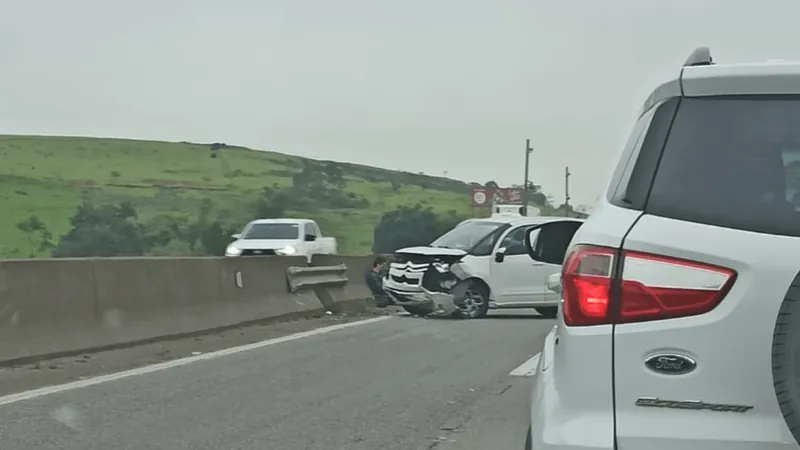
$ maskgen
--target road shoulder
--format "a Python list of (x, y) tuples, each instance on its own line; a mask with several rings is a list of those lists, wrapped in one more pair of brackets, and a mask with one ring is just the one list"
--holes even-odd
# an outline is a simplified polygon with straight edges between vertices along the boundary
[(396, 311), (371, 310), (357, 314), (326, 315), (322, 317), (296, 320), (264, 325), (250, 326), (197, 336), (141, 345), (133, 347), (52, 359), (11, 367), (0, 367), (0, 396), (81, 380), (97, 376), (109, 374), (239, 346), (309, 331), (333, 325), (358, 321), (383, 315), (394, 315)]

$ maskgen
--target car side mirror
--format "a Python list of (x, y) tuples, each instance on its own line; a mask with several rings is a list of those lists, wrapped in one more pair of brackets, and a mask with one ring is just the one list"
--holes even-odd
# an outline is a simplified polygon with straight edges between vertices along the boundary
[(526, 232), (524, 242), (525, 248), (528, 254), (533, 260), (547, 264), (562, 265), (566, 254), (573, 237), (582, 224), (582, 221), (566, 219), (546, 223), (531, 229)]
[(507, 248), (503, 247), (499, 248), (495, 255), (495, 261), (501, 264), (504, 260), (507, 252)]
[(317, 237), (318, 236), (314, 235), (308, 234), (310, 235), (305, 235), (304, 240), (307, 242), (311, 242), (316, 241)]
[(560, 294), (562, 292), (561, 273), (556, 273), (549, 276), (547, 282), (547, 288), (552, 291)]
[(241, 238), (241, 234), (237, 233), (236, 234), (232, 234), (231, 237), (235, 240), (237, 240)]

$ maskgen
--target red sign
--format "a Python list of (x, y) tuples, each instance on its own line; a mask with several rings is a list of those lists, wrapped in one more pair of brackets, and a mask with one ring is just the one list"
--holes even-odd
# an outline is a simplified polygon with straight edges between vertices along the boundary
[(471, 203), (473, 207), (490, 206), (494, 203), (501, 204), (508, 204), (519, 205), (523, 204), (523, 188), (498, 188), (496, 189), (484, 187), (473, 187), (471, 193)]
[(493, 193), (491, 188), (479, 187), (473, 187), (471, 193), (471, 206), (476, 207), (490, 206), (492, 202), (492, 197)]

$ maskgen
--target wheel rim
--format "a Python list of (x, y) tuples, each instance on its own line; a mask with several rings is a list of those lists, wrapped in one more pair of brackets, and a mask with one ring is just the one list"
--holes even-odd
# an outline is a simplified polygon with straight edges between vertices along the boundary
[(465, 292), (463, 301), (459, 305), (461, 312), (468, 317), (475, 317), (479, 315), (486, 301), (482, 293), (476, 289), (470, 288)]

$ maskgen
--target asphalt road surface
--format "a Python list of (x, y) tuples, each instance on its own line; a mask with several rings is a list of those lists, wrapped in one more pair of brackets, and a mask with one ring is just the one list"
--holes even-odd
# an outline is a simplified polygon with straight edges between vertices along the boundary
[(312, 330), (241, 347), (174, 360), (113, 375), (79, 381), (46, 390), (31, 391), (0, 397), (0, 446), (4, 450), (204, 450), (425, 449), (448, 450), (522, 449), (529, 411), (530, 379), (510, 374), (537, 353), (553, 322), (522, 311), (492, 315), (484, 320), (440, 320), (406, 317), (382, 317)]

